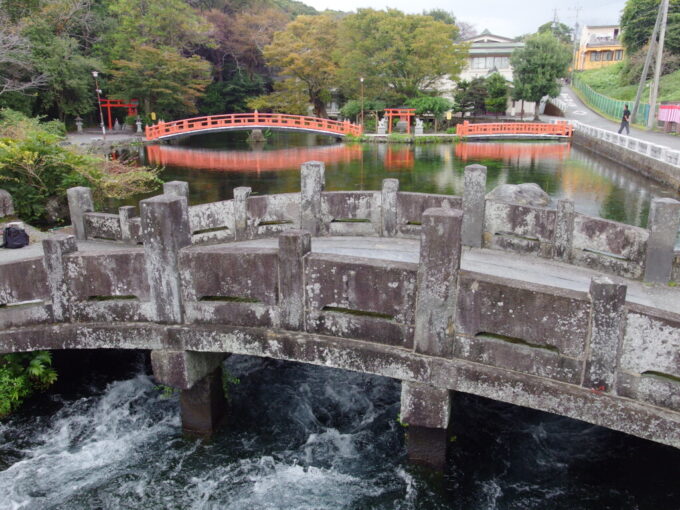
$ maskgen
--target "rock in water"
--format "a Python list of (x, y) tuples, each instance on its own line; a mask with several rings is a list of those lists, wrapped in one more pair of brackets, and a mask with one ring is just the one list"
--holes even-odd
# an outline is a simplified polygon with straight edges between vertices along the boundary
[(551, 198), (546, 192), (542, 190), (540, 186), (534, 183), (526, 183), (518, 185), (506, 184), (500, 185), (485, 196), (489, 199), (521, 205), (536, 206), (548, 206), (551, 202)]

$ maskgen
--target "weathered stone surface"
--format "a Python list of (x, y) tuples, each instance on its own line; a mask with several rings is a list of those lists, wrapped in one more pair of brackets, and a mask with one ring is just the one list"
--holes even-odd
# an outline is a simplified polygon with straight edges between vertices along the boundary
[(311, 252), (311, 234), (305, 231), (292, 230), (279, 235), (279, 301), (281, 309), (281, 327), (292, 330), (304, 330), (305, 324), (305, 300), (304, 277), (305, 272), (304, 257)]
[(131, 222), (136, 213), (136, 207), (132, 206), (123, 206), (119, 208), (119, 212), (118, 217), (119, 217), (120, 239), (125, 242), (132, 242), (133, 238)]
[(94, 211), (92, 195), (90, 188), (84, 187), (75, 187), (67, 190), (67, 195), (69, 208), (69, 212), (75, 236), (77, 240), (83, 240), (87, 238), (87, 234), (84, 219), (85, 213)]
[(154, 377), (161, 383), (182, 390), (190, 389), (194, 384), (208, 375), (220, 366), (225, 357), (224, 353), (213, 353), (166, 350), (152, 350), (151, 359)]
[(43, 240), (44, 261), (47, 277), (47, 281), (51, 297), (53, 314), (55, 321), (68, 321), (70, 318), (70, 306), (74, 299), (73, 291), (70, 286), (71, 276), (68, 271), (66, 258), (68, 255), (77, 251), (76, 241), (74, 236), (58, 236), (50, 239)]
[(469, 165), (465, 167), (464, 184), (463, 207), (464, 214), (463, 218), (462, 235), (462, 242), (465, 246), (478, 247), (482, 246), (482, 240), (484, 227), (485, 211), (486, 166), (478, 165)]
[(255, 238), (274, 235), (292, 229), (300, 229), (300, 193), (287, 193), (269, 196), (258, 196), (250, 197), (247, 202), (247, 238)]
[(550, 197), (537, 183), (523, 183), (521, 184), (503, 184), (497, 187), (486, 195), (486, 200), (491, 200), (519, 205), (538, 207), (543, 207), (547, 206), (552, 202)]
[(181, 391), (180, 398), (180, 412), (183, 432), (190, 436), (208, 437), (214, 434), (225, 416), (227, 404), (223, 392), (221, 377), (221, 368), (217, 368), (215, 371), (200, 380), (190, 389)]
[(431, 208), (462, 209), (462, 198), (457, 196), (416, 193), (414, 192), (397, 192), (397, 227), (400, 235), (418, 237), (419, 239), (422, 222), (422, 215), (424, 211)]
[(649, 282), (666, 283), (671, 280), (675, 244), (680, 226), (680, 202), (669, 198), (654, 198), (651, 203), (648, 223), (649, 235), (645, 260), (644, 280)]
[(572, 253), (574, 229), (574, 220), (575, 212), (573, 199), (560, 199), (557, 204), (556, 218), (555, 222), (554, 249), (554, 257), (565, 262), (570, 262)]
[(189, 194), (189, 186), (188, 182), (182, 181), (172, 181), (163, 183), (163, 194), (184, 197), (188, 200)]
[(0, 218), (14, 215), (14, 207), (12, 198), (10, 194), (5, 189), (0, 189)]
[(381, 223), (381, 231), (380, 235), (384, 237), (393, 237), (397, 235), (398, 229), (398, 201), (399, 179), (384, 179), (382, 183), (381, 212), (382, 210)]
[(325, 186), (325, 167), (323, 162), (316, 161), (312, 161), (303, 164), (301, 168), (301, 217), (300, 228), (310, 232), (313, 237), (325, 234), (322, 216), (322, 198), (321, 194), (324, 190)]
[(592, 307), (590, 323), (591, 328), (589, 352), (584, 373), (583, 386), (603, 391), (610, 391), (615, 380), (615, 376), (622, 343), (625, 320), (625, 303), (627, 287), (606, 277), (596, 277), (591, 280), (590, 294), (592, 301)]
[(47, 273), (42, 256), (13, 262), (0, 263), (0, 306), (27, 301), (40, 300), (51, 300), (51, 295), (47, 280)]
[(84, 214), (83, 221), (87, 237), (89, 239), (113, 240), (114, 241), (122, 239), (120, 219), (119, 215), (91, 212)]
[(414, 464), (423, 466), (438, 471), (443, 471), (446, 466), (447, 453), (449, 442), (448, 431), (444, 429), (410, 426), (407, 430), (407, 455), (410, 462)]
[(190, 206), (188, 210), (190, 227), (192, 232), (192, 241), (194, 244), (211, 242), (221, 242), (234, 239), (235, 235), (234, 200), (227, 200), (218, 202), (202, 204)]
[(247, 203), (252, 191), (250, 187), (238, 187), (233, 190), (234, 196), (233, 203), (234, 225), (234, 238), (238, 240), (249, 239), (248, 224), (248, 216)]
[(142, 237), (144, 242), (145, 258), (154, 314), (158, 322), (179, 323), (183, 321), (179, 264), (179, 250), (191, 244), (191, 236), (186, 198), (168, 195), (161, 195), (140, 202), (142, 225)]
[(554, 245), (556, 210), (536, 207), (503, 203), (497, 201), (487, 200), (485, 212), (484, 236), (485, 240), (485, 246), (509, 250), (524, 253), (532, 253), (548, 258), (552, 258), (554, 250)]
[(449, 390), (422, 384), (404, 381), (402, 381), (400, 418), (403, 424), (432, 428), (446, 429), (449, 425), (451, 406), (451, 400)]
[(380, 235), (381, 229), (381, 193), (361, 191), (354, 192), (323, 192), (321, 201), (323, 230), (331, 235)]
[(456, 296), (461, 253), (461, 231), (463, 223), (463, 214), (461, 210), (447, 209), (428, 209), (423, 215), (421, 239), (415, 324), (414, 347), (416, 352), (439, 356), (450, 357), (453, 353), (454, 318), (456, 307)]

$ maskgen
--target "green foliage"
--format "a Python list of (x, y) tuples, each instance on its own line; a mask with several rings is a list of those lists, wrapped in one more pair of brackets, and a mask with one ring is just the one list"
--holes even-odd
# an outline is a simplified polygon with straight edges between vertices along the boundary
[(458, 31), (457, 27), (427, 16), (406, 14), (394, 9), (379, 11), (371, 9), (359, 9), (356, 14), (349, 15), (342, 20), (336, 53), (339, 65), (338, 80), (344, 93), (350, 97), (358, 97), (360, 87), (360, 78), (363, 77), (366, 98), (381, 98), (392, 104), (398, 105), (408, 98), (415, 97), (419, 94), (434, 91), (443, 76), (450, 75), (454, 81), (466, 63), (468, 45), (454, 43)]
[(488, 96), (487, 84), (485, 79), (481, 77), (477, 77), (468, 82), (464, 80), (458, 83), (454, 96), (455, 104), (454, 110), (457, 112), (476, 114), (482, 113), (486, 110), (486, 105), (485, 101)]
[(210, 64), (196, 55), (184, 57), (175, 49), (160, 49), (149, 46), (141, 46), (130, 52), (128, 58), (113, 61), (111, 70), (112, 80), (111, 86), (119, 91), (116, 96), (126, 99), (138, 99), (143, 107), (145, 114), (154, 111), (165, 118), (178, 117), (197, 112), (196, 102), (210, 82)]
[(450, 25), (456, 25), (456, 19), (454, 13), (440, 8), (436, 8), (429, 10), (423, 11), (423, 15), (431, 17), (436, 20), (444, 23)]
[(55, 222), (57, 218), (49, 216), (47, 208), (48, 200), (65, 205), (67, 188), (80, 185), (92, 187), (95, 197), (99, 200), (105, 197), (123, 198), (154, 189), (159, 183), (155, 172), (147, 169), (130, 167), (92, 155), (88, 155), (60, 145), (64, 137), (64, 124), (56, 121), (44, 123), (10, 110), (2, 110), (0, 114), (0, 183), (14, 198), (17, 215), (25, 221), (44, 224)]
[(416, 109), (416, 115), (431, 114), (434, 119), (434, 129), (437, 133), (438, 122), (446, 112), (451, 110), (454, 105), (450, 100), (442, 97), (421, 95), (415, 98), (410, 99), (407, 101), (407, 105)]
[[(625, 84), (626, 80), (622, 78), (625, 72), (626, 64), (622, 63), (618, 63), (613, 65), (597, 69), (585, 71), (578, 73), (579, 78), (599, 93), (612, 98), (626, 101), (630, 101), (634, 100), (637, 88), (637, 84)], [(680, 101), (680, 70), (676, 70), (661, 77), (659, 88), (658, 101)], [(645, 87), (642, 97), (642, 102), (647, 102), (649, 97), (649, 87)]]
[[(632, 55), (648, 44), (652, 34), (661, 0), (627, 0), (621, 15), (620, 25), (622, 32), (621, 40), (628, 54)], [(680, 0), (670, 0), (665, 38), (665, 49), (671, 54), (680, 54)]]
[(253, 77), (246, 75), (237, 74), (233, 79), (221, 82), (214, 82), (207, 86), (205, 93), (198, 103), (198, 110), (200, 114), (207, 115), (226, 113), (236, 113), (245, 112), (249, 110), (247, 102), (250, 97), (259, 95), (264, 92), (264, 83), (261, 77), (257, 75)]
[[(354, 100), (354, 99), (347, 102), (340, 110), (342, 117), (357, 121), (359, 118), (361, 113), (362, 103), (360, 100)], [(385, 101), (369, 99), (371, 100), (364, 100), (363, 104), (364, 112), (364, 116), (367, 117), (368, 113), (376, 114), (383, 111), (386, 107)], [(369, 119), (365, 118), (365, 123)]]
[(387, 138), (388, 143), (413, 143), (413, 136), (399, 133), (390, 133)]
[(495, 73), (486, 79), (486, 86), (488, 93), (488, 97), (485, 98), (485, 105), (487, 111), (499, 113), (505, 112), (507, 105), (509, 91), (507, 82), (500, 73)]
[(160, 384), (153, 387), (161, 393), (161, 399), (169, 399), (173, 397), (178, 394), (180, 390), (176, 388), (169, 386)]
[(559, 93), (560, 87), (557, 80), (566, 76), (571, 59), (570, 49), (561, 43), (550, 33), (535, 34), (526, 40), (525, 47), (516, 49), (512, 54), (511, 61), (514, 72), (514, 99), (530, 101), (538, 103), (545, 96), (556, 97)]
[(17, 353), (0, 356), (0, 418), (6, 417), (19, 407), (25, 399), (37, 392), (44, 391), (57, 381), (57, 373), (51, 366), (52, 361), (51, 354), (47, 351), (37, 351), (29, 353)]
[(564, 44), (571, 45), (573, 41), (573, 29), (565, 24), (560, 22), (555, 22), (551, 21), (544, 24), (539, 27), (537, 32), (540, 34), (545, 33), (549, 33), (551, 34)]
[(263, 112), (277, 112), (298, 115), (308, 115), (309, 98), (303, 82), (294, 78), (290, 78), (285, 80), (275, 83), (273, 92), (269, 94), (249, 99), (247, 103), (249, 109), (256, 110)]
[(222, 383), (223, 393), (226, 400), (231, 400), (230, 390), (230, 386), (240, 384), (240, 379), (230, 374), (229, 371), (223, 368), (222, 373)]

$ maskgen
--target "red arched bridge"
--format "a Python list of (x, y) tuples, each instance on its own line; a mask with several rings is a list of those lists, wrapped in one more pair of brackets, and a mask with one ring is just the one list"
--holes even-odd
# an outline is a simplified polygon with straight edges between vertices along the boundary
[(163, 140), (212, 132), (261, 129), (307, 132), (338, 137), (343, 137), (348, 135), (357, 136), (362, 135), (362, 127), (346, 121), (342, 122), (321, 118), (293, 115), (256, 112), (252, 113), (226, 114), (192, 118), (169, 122), (159, 122), (154, 125), (145, 127), (146, 141)]

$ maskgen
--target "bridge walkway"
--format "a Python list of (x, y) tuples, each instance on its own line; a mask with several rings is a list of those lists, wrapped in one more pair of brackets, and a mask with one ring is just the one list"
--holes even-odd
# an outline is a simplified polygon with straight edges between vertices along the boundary
[[(588, 292), (591, 279), (605, 273), (531, 255), (505, 252), (483, 248), (464, 247), (462, 252), (461, 269), (486, 275), (507, 278), (536, 285), (543, 285), (561, 289), (583, 292)], [(343, 237), (312, 238), (312, 252), (400, 262), (418, 263), (420, 255), (420, 243), (418, 239), (341, 236)], [(665, 285), (653, 285), (630, 279), (616, 277), (628, 286), (626, 301), (674, 313), (680, 313), (680, 300), (675, 289)], [(117, 242), (87, 240), (77, 242), (80, 254), (123, 250), (143, 252), (143, 248)], [(22, 249), (0, 251), (0, 265), (43, 256), (42, 243), (34, 243)], [(273, 237), (261, 239), (210, 245), (216, 248), (228, 247), (232, 249), (245, 248), (278, 248), (278, 238)], [(205, 245), (198, 245), (188, 250), (205, 248)]]

